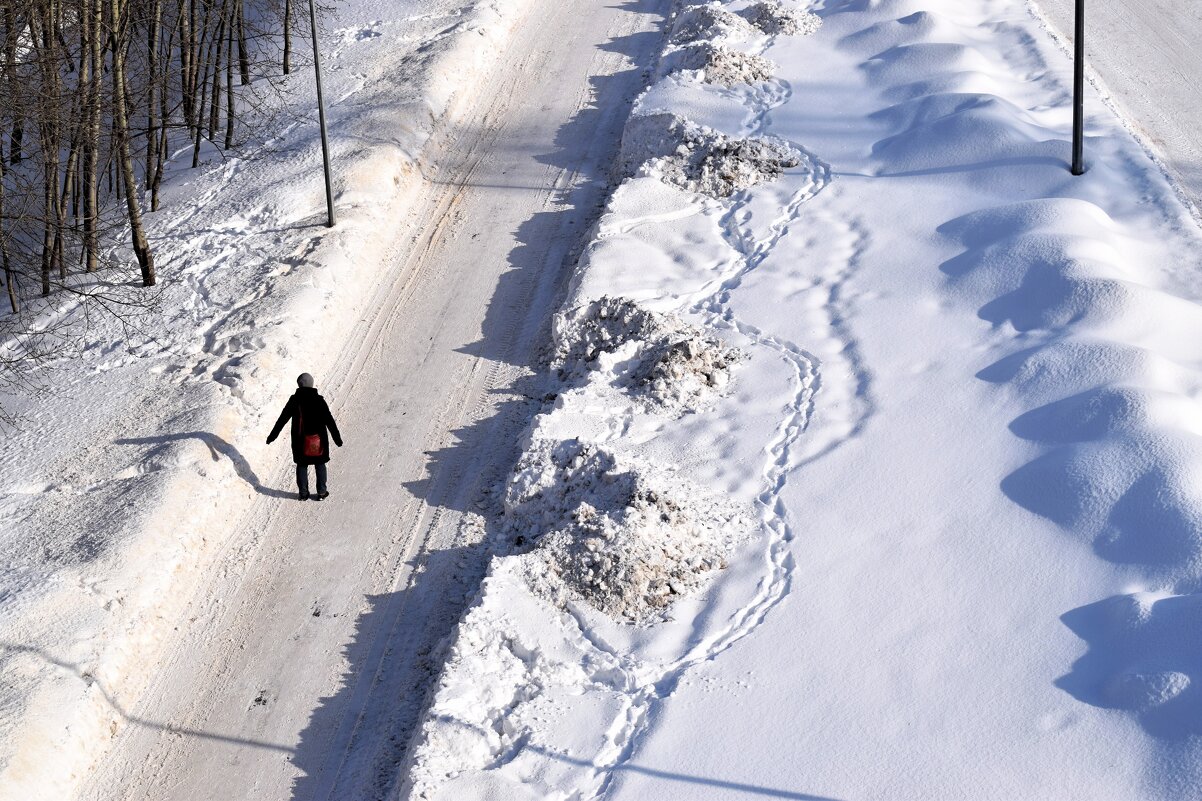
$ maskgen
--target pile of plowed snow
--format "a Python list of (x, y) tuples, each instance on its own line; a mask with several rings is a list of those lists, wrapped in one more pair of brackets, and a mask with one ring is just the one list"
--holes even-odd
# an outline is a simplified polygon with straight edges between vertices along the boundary
[(670, 38), (671, 43), (679, 44), (724, 38), (745, 39), (757, 34), (778, 35), (811, 35), (821, 27), (821, 19), (814, 14), (789, 7), (775, 0), (764, 0), (751, 4), (736, 12), (725, 9), (718, 3), (688, 7), (678, 14), (672, 26)]
[(624, 132), (618, 163), (626, 177), (644, 171), (680, 188), (718, 198), (728, 197), (738, 191), (775, 179), (785, 170), (801, 163), (801, 153), (784, 141), (768, 137), (736, 138), (696, 124), (674, 114), (663, 113), (632, 116)]
[(821, 18), (811, 13), (790, 8), (775, 0), (767, 0), (750, 5), (738, 13), (749, 23), (764, 33), (771, 35), (810, 35), (816, 32), (821, 25)]
[(770, 80), (776, 68), (775, 64), (764, 56), (707, 43), (693, 44), (668, 52), (661, 61), (659, 72), (661, 76), (681, 71), (700, 71), (705, 82), (727, 86), (733, 86), (741, 83), (752, 84)]
[(698, 410), (729, 385), (733, 368), (742, 358), (741, 352), (675, 316), (648, 310), (627, 299), (608, 296), (557, 315), (554, 323), (555, 345), (552, 366), (561, 380), (570, 383), (584, 379), (589, 373), (600, 370), (613, 373), (613, 383), (624, 388), (636, 399), (653, 411), (676, 414)]
[(684, 10), (676, 17), (671, 30), (670, 39), (672, 43), (681, 44), (705, 40), (712, 40), (724, 37), (745, 38), (755, 33), (753, 26), (742, 16), (722, 8), (717, 2), (709, 5), (690, 7)]
[(612, 617), (629, 622), (649, 622), (680, 597), (697, 590), (714, 570), (724, 569), (729, 552), (753, 527), (745, 511), (729, 500), (713, 498), (664, 472), (636, 464), (620, 464), (613, 454), (597, 446), (572, 440), (540, 443), (526, 453), (516, 467), (506, 494), (503, 530), (514, 546), (525, 551), (523, 568), (533, 591), (560, 606), (571, 600), (582, 600)]

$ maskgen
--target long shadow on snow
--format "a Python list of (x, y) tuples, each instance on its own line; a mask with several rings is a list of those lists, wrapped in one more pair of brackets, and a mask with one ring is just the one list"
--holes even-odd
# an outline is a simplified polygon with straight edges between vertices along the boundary
[[(712, 777), (697, 776), (641, 766), (627, 761), (613, 769), (615, 773), (627, 773), (638, 774), (660, 779), (729, 790), (744, 794), (794, 801), (838, 801), (838, 799), (798, 791), (774, 788)], [(526, 743), (522, 747), (554, 760), (575, 766), (596, 769), (600, 767), (595, 762), (570, 756), (538, 744)], [(484, 732), (482, 728), (457, 720), (439, 719), (474, 729), (478, 732)]]
[[(293, 762), (304, 773), (293, 784), (294, 801), (337, 798), (384, 798), (399, 778), (398, 770), (432, 692), (442, 661), (441, 650), (476, 593), (494, 548), (499, 500), (489, 495), (520, 456), (520, 436), (547, 400), (547, 384), (539, 342), (546, 342), (550, 311), (557, 307), (570, 269), (585, 243), (585, 236), (609, 195), (608, 166), (615, 155), (635, 87), (642, 87), (645, 64), (611, 76), (591, 79), (594, 104), (577, 112), (554, 136), (554, 150), (535, 159), (587, 178), (551, 200), (552, 210), (535, 214), (515, 231), (516, 245), (508, 256), (511, 269), (502, 274), (485, 315), (481, 338), (464, 351), (495, 364), (519, 368), (516, 380), (492, 392), (503, 398), (493, 414), (454, 431), (454, 444), (430, 453), (425, 479), (403, 483), (401, 490), (423, 500), (434, 515), (479, 512), (486, 518), (483, 544), (424, 550), (407, 586), (394, 592), (367, 597), (368, 609), (357, 619), (354, 636), (344, 650), (347, 666), (336, 694), (321, 699), (300, 738)], [(642, 33), (609, 41), (600, 48), (630, 55), (653, 50), (659, 36)], [(634, 0), (618, 7), (638, 13), (663, 15), (667, 0)], [(580, 141), (603, 141), (607, 150), (580, 161), (572, 154)]]
[(1202, 640), (1196, 634), (1202, 615), (1202, 593), (1143, 600), (1127, 596), (1116, 596), (1069, 611), (1060, 620), (1089, 645), (1089, 651), (1075, 662), (1070, 673), (1057, 679), (1054, 684), (1082, 702), (1103, 708), (1123, 710), (1135, 714), (1148, 734), (1175, 742), (1202, 735)]
[(117, 445), (148, 445), (153, 446), (142, 455), (143, 461), (147, 460), (164, 451), (173, 443), (190, 439), (196, 439), (207, 445), (213, 462), (219, 462), (223, 456), (229, 459), (239, 477), (252, 486), (257, 493), (273, 498), (295, 498), (294, 492), (275, 489), (264, 486), (251, 465), (236, 447), (219, 436), (206, 431), (192, 431), (141, 438), (125, 438), (114, 440)]
[(182, 727), (170, 723), (132, 715), (106, 687), (103, 682), (81, 665), (56, 656), (40, 648), (6, 641), (0, 641), (0, 668), (5, 667), (11, 659), (24, 655), (39, 659), (49, 666), (58, 670), (60, 675), (69, 675), (79, 682), (79, 691), (82, 696), (94, 687), (109, 708), (124, 720), (126, 725), (148, 728), (181, 737), (196, 738), (215, 741), (241, 748), (262, 749), (290, 754), (292, 749), (285, 745), (229, 734)]

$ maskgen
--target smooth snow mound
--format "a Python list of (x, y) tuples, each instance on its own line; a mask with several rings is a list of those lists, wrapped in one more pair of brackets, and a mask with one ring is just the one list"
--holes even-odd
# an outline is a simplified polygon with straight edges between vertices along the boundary
[(669, 113), (634, 115), (624, 131), (618, 164), (626, 177), (644, 171), (682, 189), (724, 199), (741, 190), (776, 179), (784, 170), (801, 164), (801, 153), (784, 141), (769, 137), (735, 138)]
[(715, 571), (725, 568), (729, 551), (752, 530), (751, 518), (737, 504), (710, 496), (664, 471), (646, 465), (620, 464), (614, 454), (596, 445), (569, 440), (560, 442), (541, 442), (526, 452), (517, 465), (506, 494), (503, 530), (517, 549), (529, 549), (522, 556), (524, 573), (534, 593), (562, 607), (571, 600), (582, 600), (609, 616), (630, 623), (651, 622), (678, 598), (698, 590)]
[(738, 13), (752, 25), (764, 33), (771, 35), (811, 35), (821, 27), (821, 18), (811, 13), (790, 8), (775, 0), (754, 3)]
[(661, 62), (659, 73), (664, 76), (680, 71), (701, 71), (705, 82), (729, 87), (740, 83), (751, 84), (772, 80), (776, 66), (773, 62), (762, 56), (704, 42), (676, 49), (667, 54)]
[(675, 316), (647, 310), (631, 300), (607, 296), (556, 315), (554, 322), (555, 352), (551, 363), (560, 380), (569, 383), (581, 380), (597, 370), (612, 373), (612, 383), (622, 387), (650, 410), (677, 415), (698, 410), (729, 386), (733, 368), (743, 357), (741, 352)]

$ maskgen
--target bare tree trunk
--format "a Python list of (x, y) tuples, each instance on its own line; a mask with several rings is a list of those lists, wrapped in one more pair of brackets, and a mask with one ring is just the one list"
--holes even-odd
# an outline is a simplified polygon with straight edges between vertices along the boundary
[[(58, 265), (60, 278), (65, 281), (67, 275), (66, 270), (64, 237), (68, 227), (66, 222), (69, 194), (74, 183), (79, 159), (79, 137), (78, 132), (73, 132), (69, 149), (65, 174), (62, 183), (62, 189), (57, 201), (56, 216), (58, 224), (55, 237), (54, 248), (55, 257)], [(76, 115), (73, 107), (71, 119), (75, 119)]]
[(238, 56), (241, 85), (245, 86), (250, 84), (249, 60), (245, 34), (244, 11), (244, 0), (236, 0), (237, 12), (237, 30)]
[[(8, 82), (11, 87), (16, 87), (19, 82), (16, 70), (17, 58), (16, 48), (20, 29), (17, 22), (13, 3), (7, 3), (4, 8), (6, 30), (11, 32), (6, 43), (5, 64)], [(21, 162), (24, 125), (24, 117), (22, 108), (13, 108), (14, 116), (11, 129), (9, 159), (10, 163), (17, 164)]]
[[(210, 90), (208, 132), (208, 139), (215, 143), (221, 106), (223, 57), (226, 51), (225, 33), (227, 28), (226, 21), (226, 11), (223, 7), (214, 41), (215, 45), (215, 59)], [(223, 4), (228, 8), (228, 0)]]
[[(163, 83), (159, 93), (160, 111), (160, 140), (156, 149), (157, 157), (154, 165), (150, 187), (151, 207), (151, 212), (159, 210), (159, 191), (165, 167), (166, 154), (169, 150), (170, 112), (168, 101), (169, 96), (168, 69), (163, 69)], [(172, 26), (165, 51), (169, 59), (174, 45), (176, 31), (179, 26)], [(183, 8), (182, 1), (180, 5), (181, 13)]]
[(196, 48), (195, 19), (195, 0), (180, 0), (178, 14), (180, 33), (181, 98), (185, 124), (190, 130), (194, 122), (195, 85), (194, 80)]
[[(228, 150), (233, 147), (234, 131), (236, 108), (235, 98), (233, 92), (233, 76), (234, 72), (233, 53), (233, 45), (235, 38), (235, 29), (234, 20), (231, 16), (227, 39), (226, 54), (226, 126), (224, 144), (224, 148)], [(240, 8), (241, 0), (235, 0)]]
[(290, 60), (291, 54), (291, 29), (292, 25), (291, 20), (292, 0), (285, 0), (284, 10), (283, 31), (283, 55), (282, 70), (285, 75), (290, 74), (291, 68)]
[(159, 33), (162, 24), (163, 0), (153, 0), (150, 22), (148, 28), (147, 122), (146, 143), (145, 174), (144, 179), (146, 188), (150, 189), (153, 179), (153, 171), (157, 160), (158, 130), (159, 123), (156, 90), (165, 93), (165, 87), (159, 87), (160, 79), (158, 63)]
[(81, 72), (81, 86), (86, 86), (86, 142), (84, 148), (83, 194), (84, 206), (84, 247), (87, 272), (96, 272), (99, 263), (98, 222), (98, 172), (102, 115), (101, 102), (103, 63), (103, 9), (102, 0), (84, 0), (84, 15), (85, 35), (88, 39), (90, 54), (84, 61), (88, 71), (86, 78)]
[(0, 263), (3, 269), (6, 287), (11, 309), (14, 314), (18, 313), (19, 307), (14, 273), (11, 266), (7, 244), (7, 235), (3, 227), (5, 219), (4, 203), (5, 199), (5, 179), (4, 158), (0, 150)]
[[(194, 91), (199, 90), (200, 94), (199, 98), (194, 98), (194, 123), (192, 132), (193, 148), (192, 168), (199, 167), (199, 155), (205, 123), (205, 114), (209, 81), (209, 71), (212, 64), (213, 40), (208, 36), (211, 19), (212, 3), (207, 3), (196, 56), (193, 61), (194, 71), (199, 74), (199, 82), (194, 85)], [(203, 62), (203, 73), (198, 73)]]
[(119, 164), (125, 190), (126, 204), (131, 227), (132, 244), (140, 266), (143, 286), (153, 286), (156, 281), (153, 257), (144, 231), (129, 143), (129, 130), (126, 97), (128, 89), (125, 71), (125, 51), (120, 34), (124, 27), (124, 12), (122, 0), (110, 0), (111, 23), (113, 35), (112, 60), (112, 71), (114, 103), (114, 116)]
[(55, 263), (55, 250), (59, 221), (57, 188), (59, 164), (58, 117), (61, 112), (57, 107), (60, 93), (57, 88), (58, 68), (55, 50), (56, 41), (52, 33), (54, 8), (51, 2), (36, 8), (30, 19), (29, 41), (38, 67), (42, 110), (37, 116), (42, 166), (42, 202), (41, 206), (42, 238), (40, 256), (41, 294), (47, 297), (51, 292), (51, 276)]

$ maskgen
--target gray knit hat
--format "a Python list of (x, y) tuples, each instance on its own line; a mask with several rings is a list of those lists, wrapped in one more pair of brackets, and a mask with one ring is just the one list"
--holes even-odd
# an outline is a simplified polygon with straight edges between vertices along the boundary
[(315, 385), (314, 379), (310, 373), (302, 373), (297, 379), (298, 387), (313, 388)]

